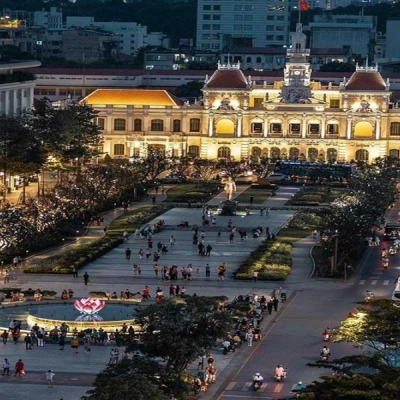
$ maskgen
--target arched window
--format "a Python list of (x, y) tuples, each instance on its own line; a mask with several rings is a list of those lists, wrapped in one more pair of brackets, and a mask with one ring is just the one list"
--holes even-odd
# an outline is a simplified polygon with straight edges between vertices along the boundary
[(247, 57), (246, 60), (247, 63), (251, 63), (252, 62), (252, 58), (251, 57)]
[(124, 144), (115, 144), (114, 147), (114, 155), (117, 156), (121, 156), (125, 155), (125, 148)]
[(252, 147), (251, 152), (252, 157), (256, 158), (260, 158), (261, 154), (261, 152), (262, 152), (260, 147)]
[(367, 162), (369, 158), (369, 152), (365, 149), (360, 149), (356, 151), (355, 156), (356, 161), (363, 161)]
[(308, 160), (312, 162), (313, 162), (317, 161), (318, 157), (318, 150), (315, 148), (309, 148), (308, 151)]
[(256, 60), (257, 63), (261, 63), (261, 57), (257, 57)]
[(326, 153), (327, 157), (327, 158), (328, 163), (335, 163), (337, 160), (337, 155), (338, 153), (336, 149), (332, 148), (328, 148)]
[(164, 130), (164, 121), (160, 119), (155, 119), (151, 120), (151, 131), (157, 131), (159, 132)]
[(134, 130), (135, 132), (139, 132), (142, 131), (142, 120), (140, 119), (134, 119)]
[(200, 132), (200, 119), (198, 118), (191, 118), (190, 121), (189, 128), (190, 132)]
[(114, 130), (117, 131), (125, 131), (126, 129), (126, 120), (121, 118), (118, 118), (114, 120)]
[(264, 133), (263, 132), (263, 123), (261, 122), (252, 122), (251, 125), (251, 133), (260, 134)]
[(280, 149), (276, 147), (272, 147), (270, 152), (271, 156), (272, 159), (275, 160), (279, 159), (281, 155)]
[(188, 147), (188, 155), (191, 157), (196, 158), (194, 157), (199, 157), (200, 153), (200, 149), (199, 146), (193, 145)]
[(229, 159), (231, 156), (231, 152), (230, 148), (226, 146), (219, 147), (217, 157), (220, 158), (224, 158)]
[(180, 132), (181, 130), (181, 121), (176, 119), (174, 120), (173, 121), (173, 132)]
[(300, 153), (298, 148), (292, 147), (289, 150), (289, 159), (292, 160), (298, 160), (299, 158), (299, 153)]

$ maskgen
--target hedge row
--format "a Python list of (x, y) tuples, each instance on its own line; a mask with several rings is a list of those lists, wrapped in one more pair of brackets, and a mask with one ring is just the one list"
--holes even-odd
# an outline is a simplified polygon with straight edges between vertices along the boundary
[[(87, 244), (84, 244), (74, 249), (66, 251), (56, 255), (48, 257), (33, 264), (25, 266), (23, 270), (26, 273), (68, 274), (72, 273), (73, 267), (77, 270), (89, 263), (108, 253), (109, 251), (123, 243), (123, 238), (117, 228), (114, 233), (111, 229), (113, 223), (111, 223), (107, 234), (103, 237)], [(130, 231), (134, 231), (145, 223), (165, 212), (165, 207), (159, 205), (139, 212), (130, 217), (123, 216), (114, 221), (122, 220), (124, 228)]]
[(278, 239), (265, 241), (255, 250), (251, 253), (247, 260), (242, 263), (235, 272), (235, 279), (244, 280), (250, 280), (254, 271), (258, 271), (258, 280), (267, 280), (278, 281), (285, 280), (291, 272), (292, 260), (291, 252), (292, 250), (292, 244), (283, 242)]
[(26, 290), (21, 290), (21, 288), (0, 288), (0, 293), (4, 293), (7, 297), (11, 292), (18, 293), (23, 293), (25, 297), (30, 296), (34, 296), (36, 290), (40, 290), (40, 292), (44, 297), (49, 296), (54, 296), (58, 293), (57, 292), (50, 290), (44, 290), (38, 289), (34, 290), (30, 288)]

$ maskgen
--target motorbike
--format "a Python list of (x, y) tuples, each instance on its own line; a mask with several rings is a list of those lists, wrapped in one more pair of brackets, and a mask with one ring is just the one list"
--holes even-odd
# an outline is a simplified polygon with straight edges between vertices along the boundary
[(253, 382), (252, 386), (255, 391), (259, 390), (261, 387), (263, 382), (261, 381), (253, 381)]
[(374, 298), (374, 293), (370, 291), (366, 291), (365, 299), (363, 299), (367, 302), (372, 301)]
[(284, 380), (287, 376), (287, 370), (285, 367), (283, 370), (283, 373), (279, 374), (275, 374), (274, 377), (277, 382), (280, 382)]
[(331, 340), (332, 336), (330, 333), (326, 332), (324, 332), (323, 335), (323, 341), (328, 342)]
[(321, 357), (321, 361), (328, 361), (331, 355), (330, 352), (321, 352), (320, 357)]
[(235, 352), (237, 346), (236, 346), (233, 344), (231, 344), (231, 345), (227, 347), (223, 347), (223, 354), (225, 355), (229, 353), (230, 352)]
[(286, 292), (285, 294), (284, 292), (280, 294), (281, 302), (284, 303), (287, 301), (287, 297)]

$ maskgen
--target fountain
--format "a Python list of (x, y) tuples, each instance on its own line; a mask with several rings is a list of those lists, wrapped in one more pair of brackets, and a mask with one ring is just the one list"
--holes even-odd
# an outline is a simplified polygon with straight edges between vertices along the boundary
[(103, 300), (88, 298), (77, 300), (72, 304), (65, 302), (63, 304), (51, 305), (33, 305), (29, 308), (29, 312), (27, 318), (27, 323), (30, 328), (35, 324), (48, 330), (52, 330), (55, 326), (59, 327), (64, 323), (68, 325), (70, 330), (76, 329), (80, 331), (87, 329), (97, 329), (102, 328), (106, 331), (114, 331), (121, 328), (123, 324), (132, 325), (137, 331), (139, 327), (135, 325), (133, 317), (134, 311), (131, 304), (108, 304)]

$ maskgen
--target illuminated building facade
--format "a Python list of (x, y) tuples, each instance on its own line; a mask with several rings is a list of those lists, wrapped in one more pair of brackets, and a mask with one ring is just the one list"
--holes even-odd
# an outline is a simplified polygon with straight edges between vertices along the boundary
[(277, 80), (272, 84), (253, 80), (242, 72), (238, 64), (219, 65), (217, 71), (205, 79), (202, 101), (192, 105), (186, 104), (163, 90), (121, 89), (98, 89), (83, 100), (99, 111), (98, 122), (104, 133), (104, 152), (115, 158), (143, 157), (150, 147), (157, 147), (172, 156), (189, 155), (208, 159), (229, 158), (238, 160), (264, 155), (273, 159), (283, 159), (338, 162), (357, 160), (372, 162), (376, 158), (388, 155), (399, 157), (400, 143), (400, 110), (391, 100), (390, 82), (384, 80), (375, 67), (358, 67), (348, 80), (344, 79), (339, 85), (312, 81), (312, 71), (308, 62), (309, 52), (305, 45), (306, 38), (299, 23), (287, 53), (288, 61), (283, 72), (283, 79)]

